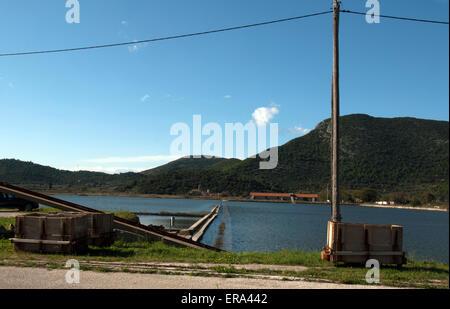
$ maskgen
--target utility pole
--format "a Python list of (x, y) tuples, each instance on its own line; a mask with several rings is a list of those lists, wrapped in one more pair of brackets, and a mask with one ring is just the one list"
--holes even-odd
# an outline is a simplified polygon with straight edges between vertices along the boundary
[(333, 9), (333, 65), (332, 88), (332, 137), (331, 144), (332, 142), (331, 161), (331, 170), (332, 208), (332, 222), (340, 222), (341, 218), (339, 206), (339, 181), (338, 177), (339, 173), (338, 165), (339, 161), (339, 87), (339, 24), (340, 2), (339, 0), (334, 0)]

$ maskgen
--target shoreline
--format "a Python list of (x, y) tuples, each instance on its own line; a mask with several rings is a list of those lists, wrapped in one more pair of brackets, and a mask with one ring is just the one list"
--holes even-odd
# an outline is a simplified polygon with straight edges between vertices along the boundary
[(350, 205), (352, 206), (371, 207), (379, 208), (398, 209), (418, 210), (435, 211), (444, 212), (448, 212), (448, 209), (440, 208), (424, 207), (420, 207), (408, 205), (394, 205), (390, 206), (374, 204), (366, 203), (362, 203), (364, 204)]
[[(278, 203), (292, 203), (288, 200), (267, 200), (259, 199), (253, 200), (248, 198), (236, 197), (224, 197), (220, 198), (211, 196), (200, 196), (178, 195), (156, 194), (150, 194), (116, 193), (112, 192), (102, 193), (79, 193), (69, 192), (47, 191), (39, 191), (40, 193), (48, 195), (64, 195), (87, 196), (112, 197), (124, 197), (143, 198), (166, 199), (180, 199), (203, 200), (214, 200), (218, 201), (225, 200), (231, 202), (255, 202)], [(427, 207), (407, 205), (381, 205), (369, 203), (352, 204), (350, 203), (342, 203), (341, 206), (354, 206), (367, 207), (391, 209), (397, 209), (418, 210), (431, 211), (448, 212), (448, 209), (442, 208)], [(318, 202), (296, 201), (296, 204), (308, 204), (329, 205), (329, 203), (323, 202)]]

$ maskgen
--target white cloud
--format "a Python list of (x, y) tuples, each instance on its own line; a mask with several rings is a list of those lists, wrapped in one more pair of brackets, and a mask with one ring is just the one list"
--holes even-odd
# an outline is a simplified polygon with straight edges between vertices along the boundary
[(147, 156), (125, 157), (110, 157), (90, 159), (81, 160), (84, 162), (101, 164), (118, 163), (149, 163), (165, 161), (167, 162), (175, 160), (180, 158), (179, 156), (169, 155), (156, 155), (154, 156)]
[(142, 102), (144, 102), (151, 96), (149, 94), (145, 94), (141, 99)]
[(124, 20), (122, 21), (121, 22), (122, 25), (126, 25), (129, 23), (125, 20)]
[(255, 110), (252, 114), (252, 116), (257, 126), (261, 126), (265, 125), (270, 122), (270, 121), (275, 115), (279, 113), (279, 111), (277, 107), (262, 107), (255, 109)]
[(11, 82), (9, 82), (8, 85), (9, 88), (14, 88), (14, 84)]
[(299, 135), (304, 135), (310, 132), (311, 130), (306, 128), (302, 128), (299, 124), (298, 126), (294, 126), (294, 128), (290, 128), (289, 131), (294, 134)]
[(225, 95), (224, 98), (226, 99), (230, 99), (233, 97), (230, 95)]

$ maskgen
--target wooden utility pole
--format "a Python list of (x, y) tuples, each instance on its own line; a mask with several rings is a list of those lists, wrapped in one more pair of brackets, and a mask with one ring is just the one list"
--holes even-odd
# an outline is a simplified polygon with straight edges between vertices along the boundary
[(331, 161), (331, 166), (332, 206), (332, 222), (340, 222), (341, 218), (339, 206), (339, 171), (338, 167), (339, 159), (339, 85), (339, 24), (340, 2), (339, 0), (334, 0), (333, 11), (333, 65), (332, 88), (332, 137), (331, 144), (332, 142)]

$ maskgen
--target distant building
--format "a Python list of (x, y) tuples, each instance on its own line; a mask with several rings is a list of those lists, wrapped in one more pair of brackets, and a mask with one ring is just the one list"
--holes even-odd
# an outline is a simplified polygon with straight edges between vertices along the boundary
[(218, 193), (212, 193), (208, 188), (206, 192), (199, 189), (194, 189), (189, 192), (189, 195), (196, 196), (220, 196), (220, 194)]
[(194, 189), (190, 191), (189, 194), (190, 195), (196, 196), (200, 196), (203, 195), (201, 190), (195, 189)]
[(289, 200), (293, 194), (294, 193), (259, 193), (251, 192), (250, 194), (250, 198), (253, 199), (257, 199), (276, 200)]
[(377, 201), (376, 204), (381, 205), (387, 205), (390, 204), (386, 201)]
[(294, 194), (295, 199), (298, 200), (305, 201), (309, 201), (316, 202), (318, 199), (318, 195), (316, 194)]

